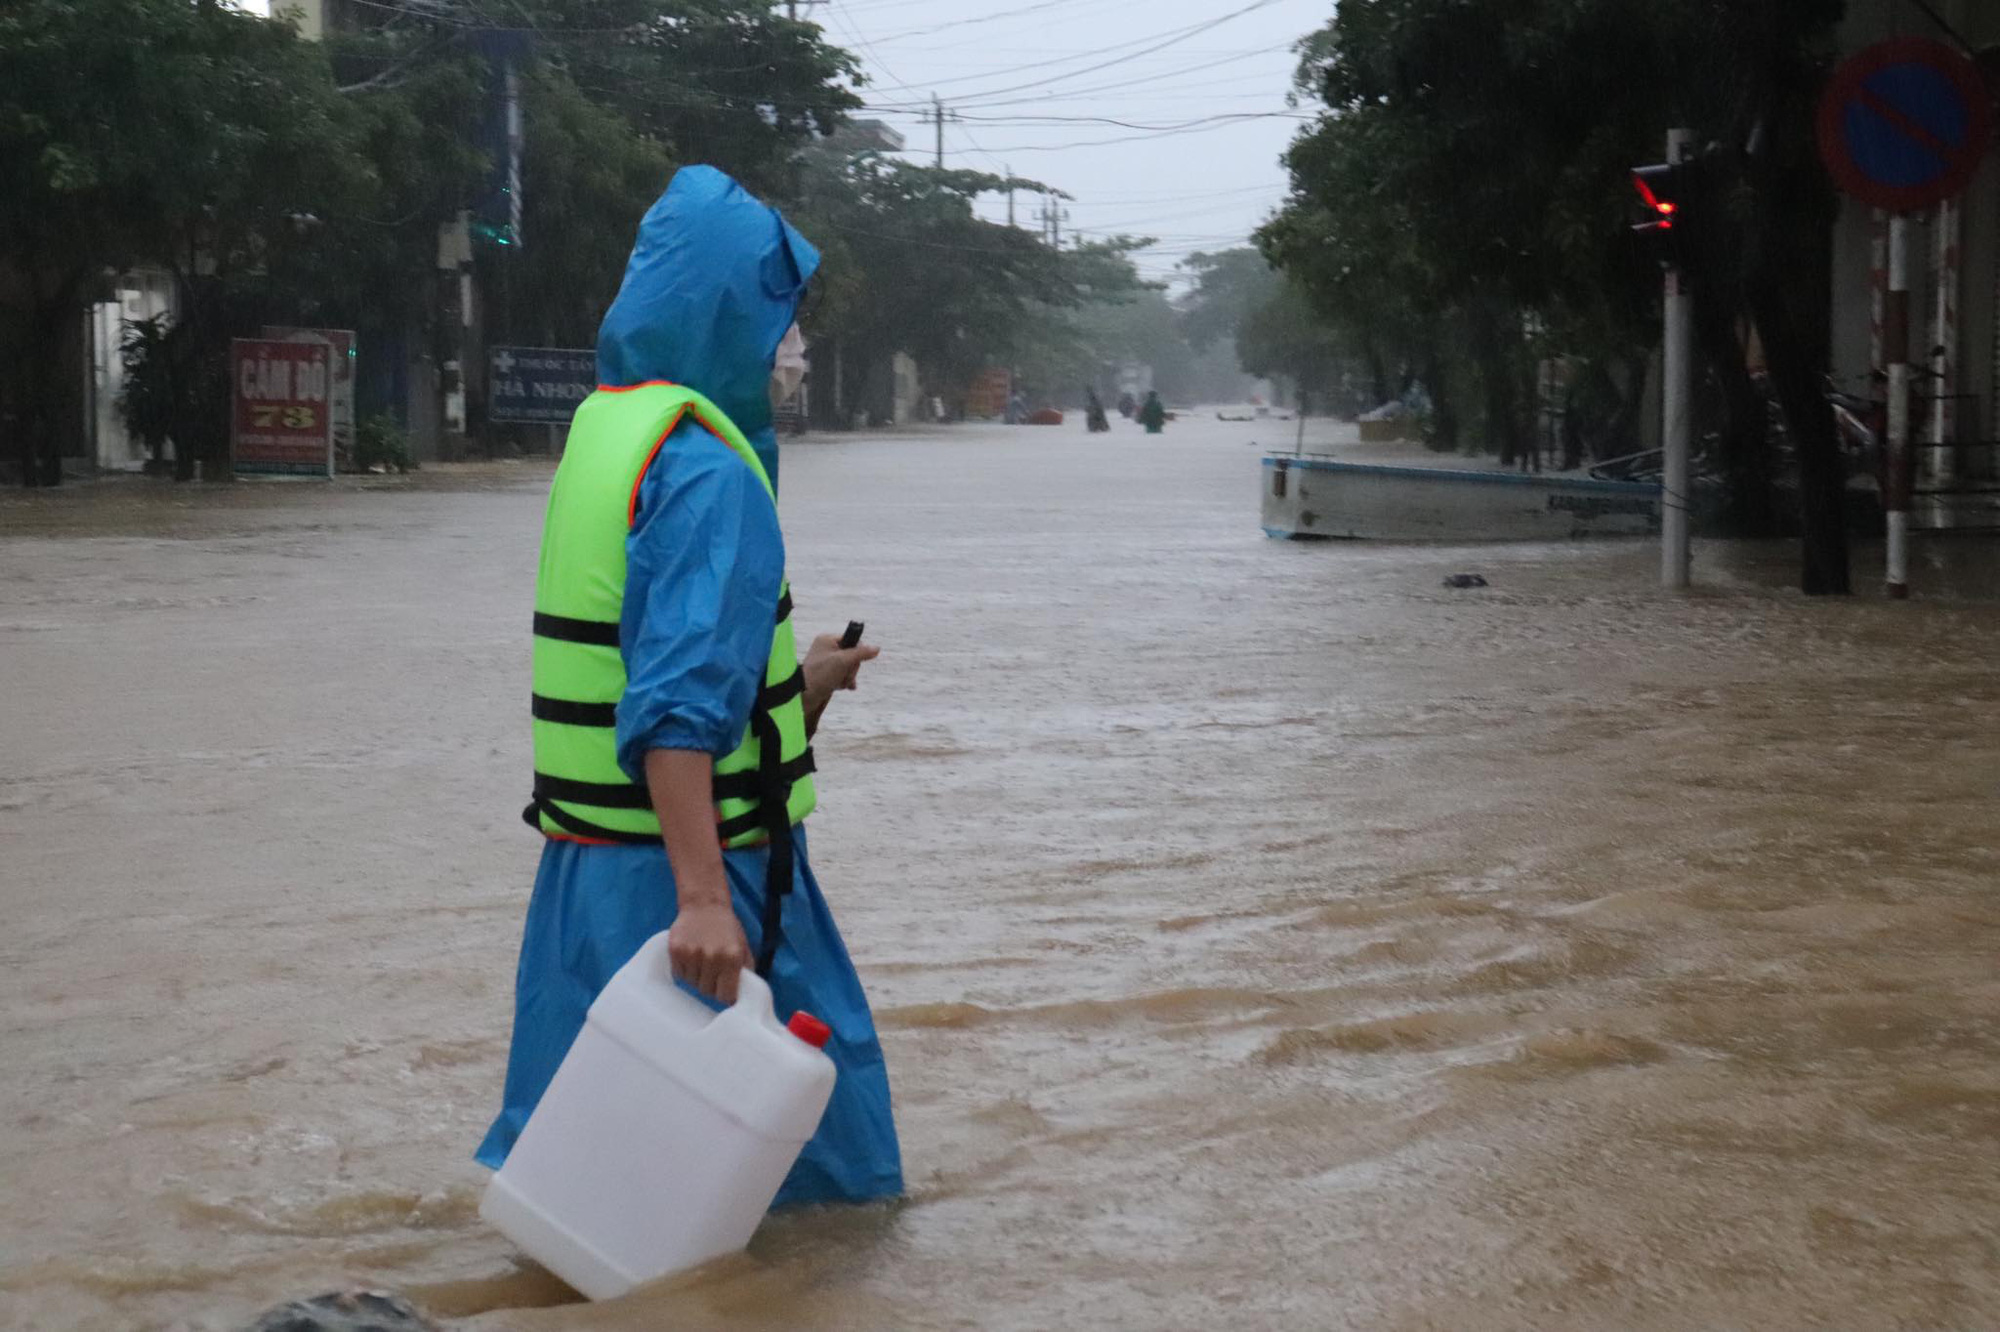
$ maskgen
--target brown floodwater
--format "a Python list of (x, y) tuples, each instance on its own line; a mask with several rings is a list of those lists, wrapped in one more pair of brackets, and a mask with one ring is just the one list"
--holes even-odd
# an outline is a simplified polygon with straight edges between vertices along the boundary
[[(1877, 600), (1878, 551), (1856, 560), (1864, 597), (1811, 603), (1793, 593), (1786, 548), (1701, 544), (1693, 595), (1660, 594), (1651, 544), (1438, 547), (1278, 544), (1259, 534), (1256, 426), (1182, 422), (1163, 438), (997, 428), (787, 446), (784, 505), (803, 624), (864, 619), (886, 653), (828, 719), (813, 855), (875, 1001), (896, 1092), (911, 1193), (899, 1206), (782, 1215), (741, 1258), (616, 1303), (579, 1305), (479, 1224), (472, 1148), (496, 1106), (508, 1034), (513, 957), (538, 845), (517, 818), (529, 777), (526, 624), (547, 469), (534, 463), (430, 471), (415, 480), (201, 490), (125, 482), (0, 503), (0, 1327), (232, 1329), (266, 1304), (354, 1281), (410, 1291), (457, 1329), (1978, 1328), (2000, 1325), (2000, 583), (1993, 546), (1961, 538), (1919, 546), (1913, 603)], [(1483, 573), (1483, 592), (1440, 587), (1453, 572)]]

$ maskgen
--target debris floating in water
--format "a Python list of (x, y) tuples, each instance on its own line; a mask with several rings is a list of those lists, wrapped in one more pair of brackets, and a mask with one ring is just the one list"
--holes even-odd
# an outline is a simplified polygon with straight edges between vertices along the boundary
[(1443, 587), (1455, 589), (1487, 588), (1488, 582), (1484, 577), (1477, 574), (1460, 573), (1446, 576), (1442, 581)]

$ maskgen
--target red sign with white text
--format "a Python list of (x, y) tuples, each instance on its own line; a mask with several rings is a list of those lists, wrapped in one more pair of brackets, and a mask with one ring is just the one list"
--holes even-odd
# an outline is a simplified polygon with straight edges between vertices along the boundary
[(334, 468), (332, 403), (333, 349), (324, 341), (233, 340), (231, 370), (233, 393), (232, 447), (235, 471), (249, 473), (332, 476)]

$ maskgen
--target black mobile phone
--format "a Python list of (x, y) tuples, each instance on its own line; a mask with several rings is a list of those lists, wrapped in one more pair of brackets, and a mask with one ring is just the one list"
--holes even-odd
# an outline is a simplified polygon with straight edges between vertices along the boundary
[(860, 644), (864, 631), (864, 623), (859, 621), (850, 621), (839, 642), (840, 649), (852, 649)]

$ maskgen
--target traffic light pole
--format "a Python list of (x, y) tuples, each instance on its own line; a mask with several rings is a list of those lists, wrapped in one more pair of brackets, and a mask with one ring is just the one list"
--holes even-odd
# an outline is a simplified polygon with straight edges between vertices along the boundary
[(1908, 542), (1912, 489), (1910, 325), (1909, 219), (1905, 213), (1892, 215), (1889, 225), (1888, 291), (1884, 317), (1887, 385), (1886, 494), (1886, 594), (1892, 599), (1908, 598)]
[[(1690, 586), (1690, 536), (1693, 330), (1692, 301), (1686, 276), (1677, 264), (1666, 270), (1664, 295), (1663, 412), (1662, 585), (1669, 590), (1684, 590)], [(1683, 162), (1692, 133), (1683, 128), (1668, 132), (1667, 162)]]

